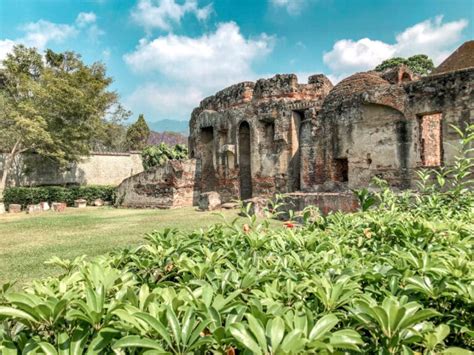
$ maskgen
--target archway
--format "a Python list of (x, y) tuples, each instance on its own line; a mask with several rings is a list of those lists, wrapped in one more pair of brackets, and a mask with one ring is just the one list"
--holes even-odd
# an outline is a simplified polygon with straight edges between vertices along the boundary
[(250, 128), (249, 123), (245, 121), (240, 124), (239, 131), (239, 158), (240, 180), (240, 198), (244, 200), (252, 197), (252, 187), (251, 164), (251, 151), (250, 132)]

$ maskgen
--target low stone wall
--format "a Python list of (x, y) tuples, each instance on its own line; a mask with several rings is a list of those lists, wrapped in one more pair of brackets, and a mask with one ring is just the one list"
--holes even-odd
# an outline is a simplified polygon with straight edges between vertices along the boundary
[[(20, 156), (9, 173), (8, 180), (8, 186), (30, 186), (53, 185), (119, 185), (124, 179), (144, 171), (140, 153), (131, 152), (133, 153), (94, 153), (77, 163), (72, 164), (62, 172), (55, 165), (41, 157), (33, 156), (29, 156), (28, 159), (35, 159), (35, 169), (30, 173), (25, 173), (24, 157)], [(0, 154), (0, 177), (3, 173), (3, 163), (5, 159), (5, 155)]]
[(165, 165), (155, 167), (126, 179), (120, 184), (117, 190), (117, 204), (122, 207), (143, 208), (172, 208), (197, 205), (200, 192), (196, 187), (196, 177), (200, 172), (200, 167), (195, 159), (178, 161), (169, 160)]
[(302, 211), (305, 207), (310, 206), (318, 207), (323, 215), (326, 215), (330, 212), (334, 212), (338, 211), (348, 213), (357, 211), (359, 207), (359, 203), (357, 197), (352, 193), (330, 193), (318, 192), (312, 193), (297, 192), (284, 195), (283, 205), (282, 209), (286, 212), (290, 210), (297, 211)]

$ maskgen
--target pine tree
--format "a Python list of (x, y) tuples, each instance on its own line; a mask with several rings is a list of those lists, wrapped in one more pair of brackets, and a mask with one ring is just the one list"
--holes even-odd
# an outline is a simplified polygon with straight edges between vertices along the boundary
[(140, 114), (136, 122), (129, 127), (127, 131), (126, 138), (127, 143), (129, 150), (142, 150), (146, 147), (148, 138), (150, 134), (150, 130), (144, 118), (143, 114)]

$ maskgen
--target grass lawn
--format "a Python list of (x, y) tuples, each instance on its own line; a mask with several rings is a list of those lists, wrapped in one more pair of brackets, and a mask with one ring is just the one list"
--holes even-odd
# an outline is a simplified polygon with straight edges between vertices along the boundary
[[(71, 259), (77, 256), (84, 255), (93, 256), (106, 253), (114, 249), (131, 245), (135, 245), (143, 241), (143, 236), (152, 231), (172, 227), (190, 231), (200, 228), (205, 228), (211, 224), (222, 220), (220, 216), (210, 212), (199, 212), (192, 208), (186, 208), (167, 210), (118, 209), (107, 207), (99, 208), (89, 207), (85, 209), (69, 209), (62, 213), (47, 212), (34, 215), (21, 214), (0, 216), (0, 285), (8, 281), (17, 280), (19, 286), (32, 279), (48, 276), (56, 274), (59, 270), (54, 267), (46, 265), (43, 262), (54, 256)], [(237, 216), (237, 210), (223, 210), (223, 214), (230, 219)]]

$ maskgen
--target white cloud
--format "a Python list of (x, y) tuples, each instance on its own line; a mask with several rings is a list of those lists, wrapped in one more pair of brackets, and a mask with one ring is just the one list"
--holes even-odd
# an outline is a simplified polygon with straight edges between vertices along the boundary
[[(167, 115), (173, 113), (180, 114), (182, 119), (190, 114), (191, 110), (206, 96), (229, 85), (242, 81), (255, 79), (256, 75), (251, 67), (259, 59), (270, 53), (273, 47), (273, 38), (263, 34), (256, 38), (246, 38), (242, 35), (238, 26), (232, 22), (219, 24), (215, 32), (195, 38), (170, 34), (159, 37), (151, 41), (141, 40), (135, 51), (124, 56), (124, 60), (134, 72), (149, 75), (155, 73), (159, 74), (169, 82), (173, 82), (173, 87), (145, 84), (134, 91), (129, 100), (138, 108), (140, 102), (144, 105), (153, 107), (155, 112)], [(179, 112), (170, 109), (175, 107)]]
[(107, 48), (102, 51), (102, 56), (105, 61), (109, 60), (111, 55), (111, 51), (110, 48)]
[(324, 63), (334, 72), (333, 77), (350, 74), (356, 71), (362, 71), (372, 69), (386, 59), (396, 56), (400, 56), (405, 57), (417, 54), (425, 54), (432, 58), (435, 65), (444, 60), (458, 43), (461, 38), (462, 31), (467, 27), (468, 21), (464, 19), (443, 23), (441, 15), (433, 19), (429, 19), (406, 29), (395, 37), (395, 43), (391, 44), (376, 40), (365, 38), (355, 41), (351, 39), (345, 39), (337, 41), (334, 45), (331, 51), (324, 54), (323, 59)]
[(6, 57), (6, 56), (12, 49), (15, 44), (15, 42), (11, 40), (7, 39), (3, 40), (0, 40), (0, 62), (4, 60)]
[(156, 71), (176, 80), (197, 82), (210, 87), (217, 87), (223, 84), (235, 82), (251, 73), (251, 66), (256, 59), (264, 56), (272, 50), (273, 39), (265, 34), (253, 39), (247, 39), (243, 37), (238, 26), (232, 22), (219, 24), (215, 32), (196, 38), (171, 34), (159, 37), (151, 41), (142, 39), (134, 52), (123, 56), (126, 62), (135, 72), (147, 72)]
[(142, 26), (148, 31), (154, 28), (158, 28), (167, 31), (171, 30), (174, 24), (180, 24), (181, 19), (188, 13), (195, 15), (198, 20), (203, 21), (207, 20), (213, 11), (212, 4), (210, 4), (204, 7), (199, 7), (197, 0), (187, 0), (182, 4), (177, 3), (176, 0), (139, 0), (137, 5), (133, 10), (131, 14), (132, 19), (138, 24)]
[(300, 14), (302, 10), (311, 0), (269, 0), (271, 5), (277, 8), (284, 8), (291, 15), (296, 15)]
[(14, 39), (0, 39), (0, 61), (4, 59), (11, 50), (15, 44), (22, 44), (28, 47), (35, 47), (41, 52), (51, 43), (60, 43), (66, 40), (74, 37), (81, 32), (87, 33), (88, 37), (91, 41), (97, 41), (99, 37), (106, 33), (96, 24), (97, 16), (92, 12), (87, 13), (81, 12), (78, 15), (74, 24), (60, 24), (54, 23), (41, 19), (36, 22), (30, 22), (19, 27), (25, 33), (22, 37)]
[(76, 23), (79, 27), (83, 27), (96, 22), (97, 18), (95, 13), (91, 12), (83, 12), (79, 13), (76, 19)]
[(35, 47), (41, 50), (45, 48), (48, 42), (61, 42), (77, 34), (77, 29), (73, 26), (65, 24), (58, 24), (43, 20), (38, 21), (25, 24), (20, 28), (25, 32), (25, 36), (17, 41), (26, 45), (27, 46)]
[(165, 119), (169, 118), (174, 119), (189, 118), (192, 108), (196, 106), (205, 96), (204, 91), (199, 87), (180, 85), (158, 85), (154, 83), (147, 83), (137, 88), (130, 96), (125, 99), (125, 106), (133, 108), (138, 112), (145, 107), (156, 117), (151, 117), (152, 120), (157, 119)]

